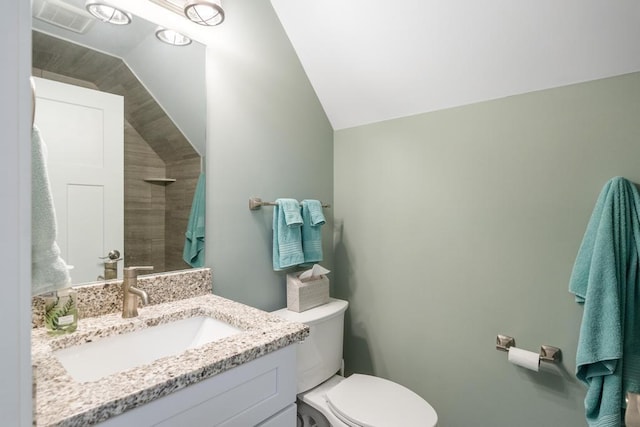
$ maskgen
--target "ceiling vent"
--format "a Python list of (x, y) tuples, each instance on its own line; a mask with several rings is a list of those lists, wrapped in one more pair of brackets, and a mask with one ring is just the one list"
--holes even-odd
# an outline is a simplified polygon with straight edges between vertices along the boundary
[(33, 3), (33, 14), (34, 18), (76, 33), (83, 34), (87, 31), (94, 21), (84, 10), (77, 7), (53, 0), (35, 0)]

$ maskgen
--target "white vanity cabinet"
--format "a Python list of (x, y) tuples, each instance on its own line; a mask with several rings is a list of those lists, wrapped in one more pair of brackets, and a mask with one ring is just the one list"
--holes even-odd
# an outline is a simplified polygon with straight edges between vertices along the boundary
[[(243, 427), (259, 426), (270, 427), (296, 427), (295, 393), (296, 389), (295, 369), (296, 363), (295, 345), (292, 344), (268, 354), (133, 409), (107, 420), (98, 426), (105, 427), (145, 427), (150, 426), (173, 427), (202, 427), (206, 426)], [(169, 383), (165, 387), (172, 387)]]

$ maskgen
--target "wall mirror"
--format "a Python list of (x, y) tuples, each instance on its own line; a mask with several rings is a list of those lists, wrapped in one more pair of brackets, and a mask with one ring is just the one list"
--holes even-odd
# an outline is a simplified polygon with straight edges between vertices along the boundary
[[(99, 280), (104, 270), (103, 257), (115, 248), (123, 259), (119, 266), (152, 265), (155, 273), (191, 268), (182, 258), (186, 231), (196, 186), (204, 164), (206, 123), (205, 46), (194, 41), (186, 46), (174, 46), (162, 42), (156, 37), (157, 25), (134, 15), (130, 25), (114, 25), (96, 20), (84, 9), (85, 0), (33, 0), (32, 36), (33, 76), (68, 86), (58, 86), (65, 97), (75, 91), (72, 87), (118, 95), (123, 103), (122, 203), (112, 202), (101, 196), (100, 190), (74, 181), (72, 187), (51, 184), (53, 193), (59, 186), (69, 197), (55, 206), (58, 217), (58, 240), (64, 260), (75, 267), (71, 272), (73, 285)], [(107, 144), (103, 146), (87, 135), (103, 123), (99, 117), (92, 119), (92, 107), (88, 107), (88, 113), (77, 112), (75, 101), (55, 100), (45, 83), (36, 83), (36, 124), (45, 143), (61, 129), (70, 134), (62, 137), (66, 147), (50, 153), (48, 164), (50, 179), (57, 175), (56, 168), (70, 170), (69, 162), (85, 166), (89, 163), (104, 163), (101, 155), (112, 150)], [(122, 231), (103, 231), (104, 221), (114, 216), (122, 217)], [(65, 120), (72, 118), (77, 121), (60, 126), (62, 118), (46, 118), (48, 113), (62, 115)]]

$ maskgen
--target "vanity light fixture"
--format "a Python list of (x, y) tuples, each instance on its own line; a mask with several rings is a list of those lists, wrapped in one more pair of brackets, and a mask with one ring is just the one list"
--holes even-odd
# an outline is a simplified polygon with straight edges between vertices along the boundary
[(132, 15), (129, 13), (95, 0), (87, 0), (85, 7), (88, 12), (101, 21), (117, 25), (126, 25), (131, 23), (132, 19)]
[(215, 26), (220, 24), (224, 21), (225, 17), (224, 11), (221, 5), (221, 0), (188, 0), (184, 7), (184, 14), (191, 21), (204, 26)]
[(156, 30), (155, 35), (159, 40), (165, 43), (176, 46), (184, 46), (189, 45), (192, 41), (190, 38), (174, 30), (169, 29), (161, 27), (158, 27)]

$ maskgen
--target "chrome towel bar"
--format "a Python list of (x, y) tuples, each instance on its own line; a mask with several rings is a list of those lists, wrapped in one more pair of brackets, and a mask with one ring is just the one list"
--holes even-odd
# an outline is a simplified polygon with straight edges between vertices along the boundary
[[(268, 202), (264, 201), (260, 198), (253, 197), (249, 199), (249, 209), (252, 210), (257, 210), (261, 208), (263, 206), (276, 206), (276, 202)], [(325, 208), (329, 208), (332, 206), (329, 204), (324, 204), (323, 202), (322, 207)]]

